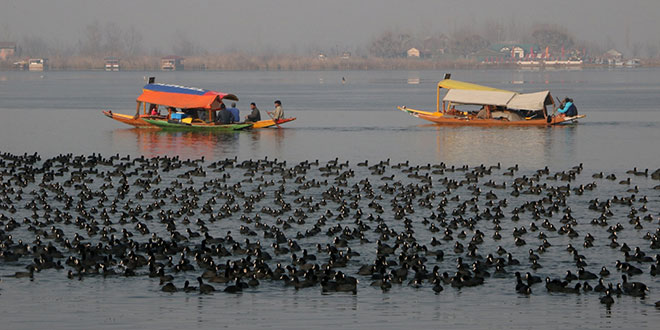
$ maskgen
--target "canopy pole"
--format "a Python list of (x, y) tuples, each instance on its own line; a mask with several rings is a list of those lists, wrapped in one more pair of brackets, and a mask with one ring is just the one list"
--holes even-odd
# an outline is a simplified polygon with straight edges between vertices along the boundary
[[(557, 110), (557, 106), (553, 98), (551, 97), (550, 96), (551, 103), (552, 101), (553, 111), (551, 116), (555, 116), (553, 115), (555, 114)], [(548, 117), (547, 112), (546, 110), (546, 118)]]
[(440, 91), (441, 87), (439, 86), (437, 86), (437, 97), (436, 112), (440, 112)]
[(134, 117), (134, 119), (140, 118), (139, 117), (139, 113), (141, 104), (143, 103), (139, 101), (137, 101), (136, 113)]

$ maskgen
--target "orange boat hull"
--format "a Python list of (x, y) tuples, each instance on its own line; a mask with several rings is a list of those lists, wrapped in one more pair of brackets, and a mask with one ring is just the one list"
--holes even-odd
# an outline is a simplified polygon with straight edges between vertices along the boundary
[(155, 128), (157, 127), (141, 119), (143, 118), (165, 118), (161, 116), (140, 115), (136, 118), (133, 116), (123, 114), (115, 113), (111, 111), (103, 111), (103, 114), (108, 117), (123, 123), (137, 127), (146, 128)]
[(277, 120), (277, 125), (273, 119), (263, 120), (254, 123), (252, 127), (253, 128), (265, 128), (274, 126), (286, 123), (297, 119), (294, 117), (290, 118), (286, 118)]
[(573, 123), (582, 118), (586, 117), (585, 115), (581, 115), (573, 117), (553, 116), (549, 123), (546, 118), (521, 120), (517, 121), (510, 121), (503, 119), (482, 119), (471, 116), (453, 116), (440, 113), (440, 114), (407, 109), (399, 107), (400, 110), (406, 112), (415, 117), (420, 118), (437, 124), (453, 126), (451, 125), (464, 126), (549, 126), (563, 124)]

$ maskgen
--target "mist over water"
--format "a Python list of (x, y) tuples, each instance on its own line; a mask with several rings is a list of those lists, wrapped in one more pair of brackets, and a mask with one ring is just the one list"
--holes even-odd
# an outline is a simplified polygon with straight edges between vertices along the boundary
[(117, 2), (73, 0), (50, 1), (40, 0), (5, 0), (0, 15), (0, 38), (9, 41), (38, 37), (62, 48), (75, 48), (79, 40), (85, 40), (85, 27), (96, 22), (104, 26), (108, 23), (126, 30), (132, 27), (143, 36), (140, 45), (150, 51), (170, 52), (184, 39), (195, 47), (201, 47), (212, 52), (236, 50), (264, 53), (275, 52), (289, 53), (325, 51), (362, 51), (375, 36), (389, 29), (416, 35), (429, 35), (439, 32), (448, 35), (468, 26), (479, 32), (485, 32), (493, 23), (497, 23), (514, 38), (537, 24), (553, 23), (564, 27), (579, 39), (599, 44), (603, 47), (614, 46), (630, 52), (636, 42), (658, 45), (657, 33), (659, 26), (660, 3), (652, 0), (638, 0), (625, 5), (616, 0), (552, 1), (538, 2), (519, 0), (488, 1), (484, 0), (451, 0), (447, 1), (419, 0), (404, 2), (392, 0), (349, 1), (293, 0), (271, 1), (266, 0), (234, 1), (161, 1), (151, 0), (132, 2), (121, 1)]

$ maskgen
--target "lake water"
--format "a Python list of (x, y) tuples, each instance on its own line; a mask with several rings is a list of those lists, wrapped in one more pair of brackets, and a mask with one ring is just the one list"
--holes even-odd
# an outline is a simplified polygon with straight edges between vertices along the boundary
[[(444, 163), (450, 166), (503, 165), (489, 178), (501, 183), (548, 166), (550, 173), (567, 171), (582, 162), (584, 171), (570, 186), (598, 182), (597, 190), (569, 198), (580, 236), (574, 239), (548, 232), (548, 240), (554, 245), (540, 257), (543, 267), (534, 274), (556, 278), (577, 269), (565, 247), (570, 242), (587, 257), (588, 269), (596, 274), (604, 265), (613, 273), (605, 282), (621, 282), (615, 263), (624, 254), (609, 247), (607, 228), (588, 224), (600, 214), (588, 210), (589, 200), (632, 195), (626, 190), (638, 186), (637, 196), (647, 196), (648, 202), (635, 202), (634, 207), (646, 206), (655, 220), (642, 222), (643, 229), (633, 229), (627, 218), (630, 206), (614, 205), (611, 224), (621, 223), (627, 228), (619, 233), (619, 241), (641, 249), (651, 256), (658, 254), (642, 236), (659, 228), (660, 190), (653, 189), (660, 181), (625, 173), (633, 168), (654, 170), (660, 168), (660, 70), (643, 68), (619, 70), (537, 71), (497, 70), (454, 70), (452, 78), (522, 92), (550, 90), (555, 97), (572, 97), (585, 118), (578, 125), (544, 128), (437, 127), (396, 110), (397, 105), (429, 110), (435, 108), (435, 85), (445, 73), (437, 71), (315, 72), (0, 72), (0, 151), (18, 154), (38, 152), (44, 159), (61, 154), (88, 155), (179, 156), (183, 159), (205, 158), (205, 165), (224, 158), (286, 160), (288, 167), (305, 160), (348, 162), (357, 175), (348, 181), (348, 188), (368, 177), (375, 187), (385, 182), (356, 163), (368, 160), (370, 165), (390, 158), (390, 164), (409, 161), (412, 166)], [(548, 294), (542, 284), (535, 285), (531, 296), (516, 295), (513, 271), (530, 272), (526, 250), (537, 247), (536, 233), (527, 233), (528, 246), (516, 247), (510, 234), (514, 227), (529, 226), (532, 215), (526, 214), (519, 223), (502, 220), (503, 241), (493, 241), (490, 220), (478, 225), (487, 236), (478, 253), (486, 255), (502, 245), (525, 265), (508, 269), (509, 277), (487, 279), (483, 286), (457, 290), (448, 285), (437, 295), (428, 283), (421, 289), (395, 285), (387, 294), (369, 286), (370, 277), (361, 277), (357, 294), (321, 294), (320, 287), (298, 290), (268, 281), (239, 295), (164, 294), (156, 281), (143, 275), (134, 278), (89, 276), (80, 281), (67, 279), (65, 270), (48, 270), (35, 274), (34, 280), (6, 277), (0, 279), (1, 329), (176, 328), (385, 328), (398, 329), (407, 327), (464, 329), (483, 328), (655, 328), (660, 320), (660, 310), (653, 306), (660, 298), (660, 283), (649, 275), (649, 263), (636, 263), (645, 273), (632, 279), (646, 283), (651, 291), (645, 299), (621, 296), (609, 310), (599, 303), (599, 294)], [(154, 74), (158, 81), (237, 93), (243, 117), (252, 101), (263, 111), (271, 109), (274, 99), (281, 99), (286, 115), (298, 118), (281, 129), (266, 129), (228, 133), (185, 133), (132, 128), (102, 116), (102, 108), (131, 115), (145, 78)], [(376, 224), (370, 224), (370, 244), (353, 246), (362, 255), (354, 259), (344, 271), (353, 276), (361, 265), (374, 261)], [(426, 244), (443, 233), (432, 234), (420, 221), (432, 211), (422, 209), (408, 216), (414, 221), (417, 240)], [(248, 236), (238, 235), (239, 220), (237, 216), (209, 226), (212, 236), (222, 236), (232, 227), (239, 242)], [(453, 272), (458, 254), (452, 250), (457, 229), (453, 241), (443, 242), (445, 261), (428, 263)], [(508, 211), (540, 196), (509, 197), (510, 185), (496, 194), (509, 200)], [(315, 244), (331, 243), (333, 236), (322, 235), (298, 240), (302, 246), (317, 254)], [(12, 263), (0, 262), (0, 276), (24, 269), (30, 258)], [(437, 181), (444, 176), (458, 180), (464, 179), (464, 172), (434, 175), (434, 190), (445, 190)], [(384, 175), (393, 174), (404, 183), (420, 183), (399, 170), (389, 169)], [(193, 281), (199, 272), (176, 274), (174, 283), (180, 287), (185, 279)], [(34, 235), (23, 227), (11, 234), (30, 243)], [(319, 200), (327, 187), (321, 186), (303, 193)], [(392, 228), (405, 229), (388, 211), (383, 216)], [(228, 184), (244, 180), (242, 169), (233, 169)], [(593, 248), (581, 248), (586, 232), (597, 239)], [(464, 201), (473, 197), (466, 185), (454, 191)], [(618, 180), (593, 179), (592, 173), (615, 173)], [(1, 213), (19, 220), (33, 213), (19, 207), (16, 214)], [(308, 224), (286, 234), (309, 228), (325, 209), (309, 216)], [(515, 177), (504, 176), (505, 168), (518, 164), (520, 170)], [(325, 180), (318, 171), (310, 171), (305, 179)], [(177, 179), (176, 172), (163, 175), (163, 185)], [(27, 193), (39, 186), (26, 187), (20, 207), (31, 199)], [(620, 185), (617, 181), (630, 177), (631, 185)], [(389, 210), (391, 195), (380, 202)], [(552, 185), (564, 185), (568, 182), (543, 180)], [(483, 210), (487, 199), (481, 198), (477, 205)], [(559, 228), (561, 214), (551, 219)], [(335, 212), (339, 205), (329, 203), (327, 208)], [(352, 219), (341, 225), (355, 228)], [(244, 184), (248, 192), (257, 182)], [(255, 210), (269, 205), (264, 199)], [(264, 222), (275, 222), (273, 217), (264, 216)], [(273, 241), (259, 237), (268, 247)], [(290, 203), (297, 197), (285, 196)]]

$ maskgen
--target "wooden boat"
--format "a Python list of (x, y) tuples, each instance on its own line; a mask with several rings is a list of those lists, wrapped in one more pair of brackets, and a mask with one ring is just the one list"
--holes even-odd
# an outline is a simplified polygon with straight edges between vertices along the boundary
[[(523, 94), (470, 83), (452, 80), (449, 74), (445, 74), (445, 79), (439, 82), (437, 86), (437, 97), (436, 112), (431, 112), (412, 109), (405, 106), (398, 107), (398, 109), (411, 115), (437, 124), (450, 125), (514, 126), (549, 126), (561, 124), (576, 123), (578, 119), (585, 118), (585, 114), (571, 117), (560, 115), (549, 115), (547, 109), (549, 105), (556, 111), (555, 102), (549, 91)], [(441, 100), (440, 95), (443, 88), (449, 90)], [(456, 109), (457, 106), (462, 107), (473, 109)], [(475, 106), (481, 106), (481, 109), (474, 109)]]
[[(227, 125), (214, 123), (215, 111), (219, 110), (224, 99), (239, 101), (235, 94), (227, 94), (209, 90), (168, 84), (158, 84), (154, 82), (154, 78), (150, 77), (148, 84), (143, 87), (143, 92), (137, 99), (136, 114), (132, 116), (113, 112), (109, 110), (102, 111), (104, 115), (120, 122), (140, 128), (158, 128), (196, 130), (232, 130), (243, 129), (248, 127), (261, 128), (276, 126), (297, 119), (295, 118), (287, 118), (278, 120), (276, 125), (274, 120), (270, 119), (252, 123), (238, 123)], [(168, 110), (167, 115), (150, 115), (152, 109), (157, 109), (162, 106)], [(177, 115), (187, 113), (182, 117)], [(178, 107), (182, 111), (175, 111)]]
[(199, 119), (190, 123), (170, 121), (166, 119), (151, 119), (143, 118), (144, 121), (153, 126), (165, 129), (183, 130), (204, 131), (225, 131), (240, 130), (252, 127), (253, 123), (220, 124), (212, 123), (207, 123)]
[(253, 123), (252, 129), (253, 128), (265, 128), (279, 125), (292, 121), (297, 120), (295, 119), (297, 118), (294, 117), (290, 118), (286, 118), (277, 120), (277, 123), (272, 119), (258, 121)]

